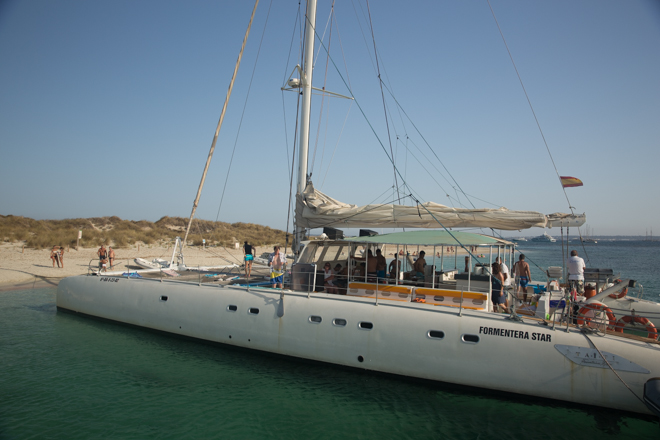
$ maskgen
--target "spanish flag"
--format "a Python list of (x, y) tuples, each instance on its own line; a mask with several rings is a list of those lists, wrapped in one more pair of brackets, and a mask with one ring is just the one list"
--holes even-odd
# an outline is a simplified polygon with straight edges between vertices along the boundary
[(561, 183), (564, 188), (570, 187), (574, 187), (583, 186), (583, 182), (580, 180), (574, 177), (568, 176), (560, 176)]

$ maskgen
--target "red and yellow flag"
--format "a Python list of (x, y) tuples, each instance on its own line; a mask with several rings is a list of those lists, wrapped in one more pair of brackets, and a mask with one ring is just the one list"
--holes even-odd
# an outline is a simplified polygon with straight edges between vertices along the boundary
[(560, 176), (561, 183), (564, 188), (570, 187), (574, 187), (583, 186), (583, 182), (581, 180), (574, 177), (568, 176)]

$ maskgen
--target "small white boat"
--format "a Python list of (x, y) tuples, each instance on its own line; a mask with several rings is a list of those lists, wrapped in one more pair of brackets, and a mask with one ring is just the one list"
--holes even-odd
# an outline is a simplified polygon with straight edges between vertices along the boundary
[(170, 266), (169, 262), (165, 260), (157, 258), (150, 261), (141, 258), (137, 258), (133, 261), (139, 266), (146, 269), (164, 269)]

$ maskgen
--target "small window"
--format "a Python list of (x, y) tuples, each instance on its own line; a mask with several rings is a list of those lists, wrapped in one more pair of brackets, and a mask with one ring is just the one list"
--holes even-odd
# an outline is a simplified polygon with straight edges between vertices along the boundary
[(461, 298), (459, 297), (455, 297), (451, 300), (455, 303), (461, 303)]
[(373, 324), (370, 322), (360, 322), (358, 325), (360, 329), (370, 330), (373, 328)]
[(466, 343), (472, 343), (474, 344), (478, 343), (480, 339), (478, 335), (467, 334), (463, 334), (465, 335), (462, 335), (462, 341)]
[(237, 311), (237, 306), (235, 305), (229, 305), (227, 308), (228, 311), (233, 312)]
[(160, 296), (160, 301), (167, 301), (168, 299), (168, 297), (166, 296)]
[(388, 297), (392, 295), (390, 294), (392, 293), (383, 291), (382, 293), (381, 291), (381, 295), (385, 297)]
[(434, 296), (434, 301), (439, 302), (444, 302), (445, 300), (444, 296)]
[(443, 331), (431, 330), (427, 334), (429, 338), (434, 339), (442, 339), (445, 337), (445, 333)]
[(333, 325), (340, 327), (343, 327), (347, 325), (347, 321), (344, 319), (335, 318), (333, 321)]
[(260, 309), (251, 307), (251, 308), (248, 309), (248, 313), (251, 314), (255, 315), (259, 314), (259, 310)]
[(322, 317), (313, 315), (309, 317), (309, 322), (313, 323), (317, 323), (317, 324), (322, 322)]
[(406, 293), (400, 293), (397, 295), (401, 298), (408, 298), (408, 294)]
[(349, 288), (349, 292), (355, 294), (359, 293), (358, 292), (358, 289), (351, 288), (350, 290)]
[(485, 301), (476, 299), (472, 301), (474, 305), (483, 305)]

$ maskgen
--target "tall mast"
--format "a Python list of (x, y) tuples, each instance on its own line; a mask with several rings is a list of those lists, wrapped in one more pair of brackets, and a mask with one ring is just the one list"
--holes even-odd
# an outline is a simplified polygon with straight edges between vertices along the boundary
[[(307, 168), (309, 140), (312, 86), (313, 61), (315, 34), (316, 8), (317, 4), (316, 0), (307, 0), (306, 25), (305, 29), (304, 58), (304, 66), (301, 78), (302, 108), (301, 115), (298, 176), (297, 194), (302, 194), (305, 188), (307, 181)], [(304, 228), (299, 227), (296, 223), (295, 236), (295, 247), (294, 252), (297, 252), (299, 246), (302, 241), (304, 233)]]

